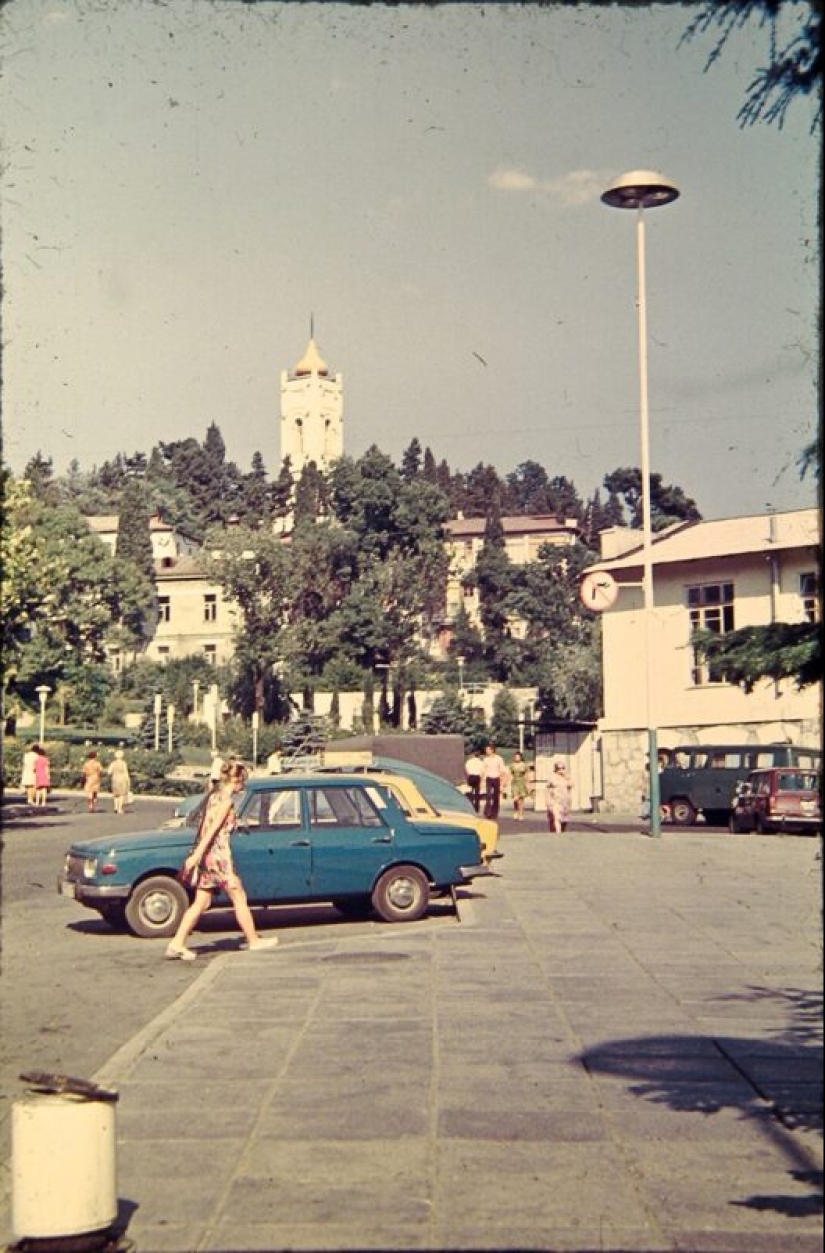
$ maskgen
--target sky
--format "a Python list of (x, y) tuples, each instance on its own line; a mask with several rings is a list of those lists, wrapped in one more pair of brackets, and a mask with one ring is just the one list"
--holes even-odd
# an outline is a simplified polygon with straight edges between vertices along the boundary
[[(697, 5), (369, 5), (178, 0), (10, 0), (0, 12), (2, 171), (3, 458), (16, 474), (40, 450), (62, 475), (74, 459), (84, 471), (113, 457), (221, 429), (229, 457), (245, 471), (258, 450), (272, 478), (279, 470), (280, 375), (304, 355), (312, 323), (321, 354), (344, 385), (344, 450), (356, 458), (373, 443), (396, 460), (415, 437), (455, 471), (490, 462), (504, 476), (529, 459), (571, 480), (586, 499), (616, 467), (640, 464), (636, 213), (607, 208), (599, 194), (622, 171), (660, 170), (681, 189), (678, 201), (645, 213), (651, 467), (683, 488), (709, 519), (817, 504), (816, 479), (799, 477), (798, 454), (817, 435), (820, 307), (819, 147), (812, 100), (795, 101), (784, 125), (740, 126), (736, 115), (767, 52), (767, 34), (754, 23), (737, 33), (707, 73), (712, 36), (679, 45)], [(808, 12), (805, 3), (786, 4), (785, 30)]]

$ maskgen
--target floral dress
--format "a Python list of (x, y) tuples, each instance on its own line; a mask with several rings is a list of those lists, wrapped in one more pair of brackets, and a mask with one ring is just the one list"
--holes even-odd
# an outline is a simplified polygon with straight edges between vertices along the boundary
[[(230, 837), (237, 824), (237, 816), (233, 805), (229, 801), (229, 809), (213, 836), (200, 864), (197, 882), (197, 888), (212, 891), (224, 890), (235, 882), (237, 877), (235, 873), (230, 846)], [(226, 798), (216, 794), (208, 800), (204, 822), (212, 823), (227, 803)]]

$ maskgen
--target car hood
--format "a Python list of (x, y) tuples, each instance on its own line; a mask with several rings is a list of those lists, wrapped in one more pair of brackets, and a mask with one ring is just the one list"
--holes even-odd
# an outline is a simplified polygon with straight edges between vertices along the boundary
[(158, 849), (185, 852), (191, 847), (196, 832), (182, 828), (171, 830), (162, 830), (125, 834), (115, 833), (108, 837), (101, 837), (72, 844), (70, 851), (75, 854), (88, 857), (115, 852), (126, 853), (135, 853)]

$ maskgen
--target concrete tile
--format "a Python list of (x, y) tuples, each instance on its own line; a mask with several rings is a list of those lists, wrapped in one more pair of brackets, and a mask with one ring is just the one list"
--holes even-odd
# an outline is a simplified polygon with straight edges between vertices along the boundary
[(600, 1143), (498, 1143), (440, 1138), (436, 1146), (437, 1178), (435, 1200), (439, 1216), (466, 1212), (466, 1197), (473, 1196), (471, 1223), (478, 1228), (490, 1223), (499, 1230), (513, 1227), (524, 1230), (558, 1227), (605, 1225), (644, 1228), (648, 1218), (616, 1147)]
[(611, 1138), (602, 1117), (590, 1110), (565, 1105), (561, 1102), (540, 1101), (530, 1105), (520, 1106), (510, 1103), (486, 1103), (481, 1107), (441, 1103), (438, 1114), (437, 1133), (439, 1137), (501, 1142), (510, 1141), (522, 1143), (537, 1141), (555, 1144), (605, 1141)]
[[(438, 1229), (438, 1242), (432, 1247), (445, 1250), (453, 1249), (487, 1251), (494, 1253), (510, 1250), (561, 1253), (672, 1253), (673, 1244), (670, 1238), (650, 1229), (634, 1229), (606, 1224), (600, 1226), (584, 1224), (527, 1226), (514, 1220), (502, 1226), (492, 1221), (485, 1226), (477, 1225), (470, 1214), (446, 1217)], [(692, 1252), (699, 1253), (699, 1246)]]
[(349, 1225), (333, 1221), (313, 1223), (293, 1223), (273, 1221), (257, 1223), (234, 1219), (218, 1223), (197, 1246), (204, 1253), (225, 1253), (229, 1250), (241, 1250), (245, 1253), (271, 1253), (275, 1250), (291, 1250), (295, 1253), (341, 1253), (363, 1250), (432, 1250), (428, 1218), (412, 1225), (408, 1220), (402, 1228), (392, 1219), (373, 1215), (369, 1222)]

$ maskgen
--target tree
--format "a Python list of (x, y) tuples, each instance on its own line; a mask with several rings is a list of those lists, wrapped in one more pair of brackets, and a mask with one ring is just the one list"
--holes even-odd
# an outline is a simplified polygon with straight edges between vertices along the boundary
[(415, 481), (421, 473), (422, 465), (422, 450), (420, 442), (417, 438), (413, 438), (407, 449), (403, 452), (400, 472), (403, 480), (409, 483)]
[(150, 520), (145, 491), (142, 482), (131, 480), (126, 483), (121, 500), (116, 547), (116, 555), (119, 562), (130, 563), (150, 581), (154, 576), (154, 563), (150, 527)]
[[(795, 99), (808, 96), (820, 89), (822, 78), (822, 14), (820, 5), (789, 5), (782, 0), (728, 0), (724, 3), (709, 0), (692, 19), (680, 40), (680, 44), (694, 39), (715, 28), (720, 33), (704, 67), (706, 71), (718, 60), (731, 36), (754, 20), (767, 31), (767, 64), (760, 67), (747, 89), (746, 99), (737, 116), (742, 126), (751, 125), (760, 120), (782, 127), (790, 105)], [(812, 132), (821, 119), (821, 91), (819, 107), (812, 120)], [(790, 13), (793, 29), (781, 25)]]
[(200, 563), (206, 576), (219, 584), (227, 598), (239, 606), (240, 618), (236, 633), (236, 648), (240, 651), (254, 687), (254, 708), (260, 712), (264, 710), (267, 678), (284, 656), (283, 633), (287, 622), (290, 599), (287, 546), (270, 531), (240, 527), (210, 532)]
[(503, 688), (494, 696), (490, 728), (490, 738), (496, 745), (516, 746), (518, 742), (519, 707), (516, 699), (509, 690)]
[(16, 481), (4, 466), (1, 473), (3, 492), (0, 539), (0, 577), (2, 581), (4, 686), (14, 680), (22, 650), (29, 639), (47, 588), (53, 581), (52, 563), (45, 553), (43, 543), (32, 525), (36, 508), (33, 501), (33, 488), (30, 480)]
[[(660, 473), (650, 473), (651, 529), (657, 532), (679, 521), (701, 521), (701, 515), (694, 500), (686, 496), (682, 488), (674, 485), (664, 485)], [(643, 503), (642, 496), (642, 477), (639, 468), (622, 467), (605, 476), (603, 483), (611, 498), (619, 501), (629, 516), (628, 524), (634, 528), (641, 528)]]
[(537, 462), (528, 459), (507, 476), (507, 485), (505, 503), (508, 513), (525, 515), (536, 514), (546, 514), (550, 512), (550, 484), (546, 470)]
[[(27, 699), (32, 700), (35, 685), (45, 682), (54, 689), (63, 684), (73, 693), (72, 712), (91, 720), (101, 708), (112, 682), (106, 658), (106, 647), (128, 588), (118, 582), (117, 563), (103, 543), (89, 531), (84, 518), (74, 507), (65, 505), (54, 508), (34, 500), (25, 520), (38, 553), (39, 604), (18, 637), (16, 651), (17, 668), (13, 687)], [(140, 603), (128, 611), (141, 612)]]
[(712, 667), (715, 674), (730, 683), (740, 685), (749, 694), (763, 678), (775, 681), (793, 680), (798, 690), (820, 682), (822, 675), (821, 624), (808, 622), (791, 624), (779, 622), (760, 627), (748, 627), (721, 634), (705, 631), (695, 633), (692, 641)]

